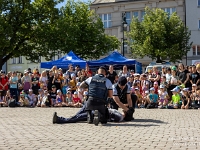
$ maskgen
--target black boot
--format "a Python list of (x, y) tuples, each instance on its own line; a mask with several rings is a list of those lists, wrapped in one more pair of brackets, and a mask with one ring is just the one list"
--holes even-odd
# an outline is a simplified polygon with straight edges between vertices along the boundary
[(87, 122), (88, 124), (92, 124), (93, 123), (93, 119), (92, 112), (91, 111), (87, 111)]

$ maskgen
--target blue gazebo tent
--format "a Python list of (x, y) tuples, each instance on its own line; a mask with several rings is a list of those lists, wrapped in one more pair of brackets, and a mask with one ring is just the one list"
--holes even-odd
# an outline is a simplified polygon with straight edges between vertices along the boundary
[(135, 65), (135, 72), (140, 73), (142, 73), (142, 64), (138, 62), (136, 61), (138, 60), (132, 59), (128, 59), (120, 54), (120, 53), (115, 51), (106, 57), (99, 60), (91, 61), (87, 62), (90, 67), (101, 66), (111, 65), (115, 66), (120, 65)]
[(78, 65), (82, 68), (85, 68), (86, 64), (86, 61), (85, 61), (79, 57), (75, 54), (74, 55), (73, 51), (70, 51), (68, 54), (57, 60), (49, 62), (42, 62), (41, 64), (41, 68), (45, 68), (50, 69), (54, 66), (57, 66), (58, 68), (67, 69), (70, 64), (74, 66)]

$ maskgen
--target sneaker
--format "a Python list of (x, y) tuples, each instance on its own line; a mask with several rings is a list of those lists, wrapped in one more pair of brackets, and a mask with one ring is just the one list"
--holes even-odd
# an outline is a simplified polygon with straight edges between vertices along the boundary
[(97, 127), (99, 123), (99, 114), (98, 110), (95, 110), (94, 113), (94, 118), (93, 122)]
[(54, 112), (53, 117), (53, 124), (57, 123), (58, 118), (57, 113), (58, 112)]

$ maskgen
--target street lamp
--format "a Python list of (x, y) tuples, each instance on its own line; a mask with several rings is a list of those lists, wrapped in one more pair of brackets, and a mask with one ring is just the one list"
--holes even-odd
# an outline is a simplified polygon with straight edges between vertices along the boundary
[(122, 13), (122, 18), (123, 22), (122, 20), (122, 25), (123, 39), (123, 45), (122, 49), (123, 57), (124, 55), (124, 31), (126, 31), (127, 24), (126, 19), (126, 12)]

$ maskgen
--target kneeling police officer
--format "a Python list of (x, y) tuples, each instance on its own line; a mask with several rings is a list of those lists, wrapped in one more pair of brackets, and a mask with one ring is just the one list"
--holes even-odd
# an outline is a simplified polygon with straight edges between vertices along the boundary
[[(113, 94), (112, 88), (112, 84), (110, 80), (106, 78), (106, 72), (107, 72), (105, 67), (100, 67), (98, 70), (98, 74), (92, 77), (90, 77), (86, 80), (81, 83), (80, 88), (84, 88), (88, 86), (88, 99), (86, 103), (86, 109), (88, 117), (87, 118), (87, 122), (89, 123), (93, 123), (96, 125), (98, 125), (100, 121), (102, 124), (106, 124), (107, 122), (108, 114), (107, 103), (107, 99), (108, 97), (112, 98)], [(94, 115), (93, 116), (92, 111), (94, 111)]]
[(110, 103), (111, 107), (111, 108), (119, 110), (118, 109), (119, 107), (122, 108), (125, 113), (125, 117), (124, 120), (127, 121), (131, 121), (133, 118), (133, 114), (135, 110), (135, 104), (137, 100), (137, 96), (135, 94), (131, 94), (131, 89), (129, 85), (128, 86), (126, 77), (123, 76), (119, 78), (118, 83), (114, 84), (113, 87), (113, 101), (112, 99)]

